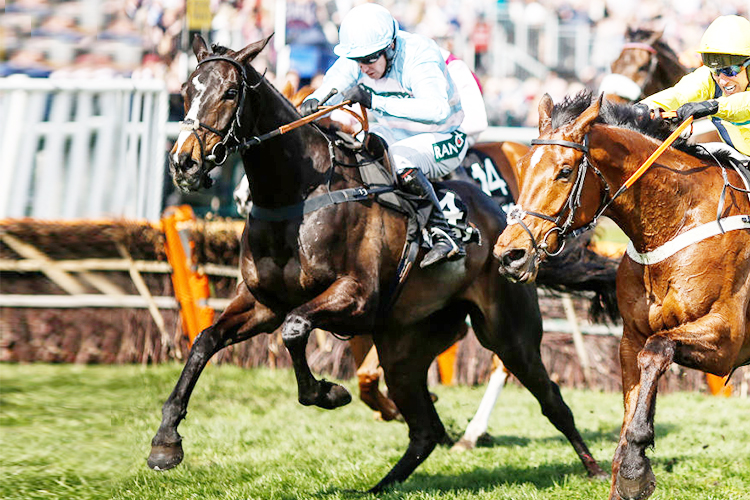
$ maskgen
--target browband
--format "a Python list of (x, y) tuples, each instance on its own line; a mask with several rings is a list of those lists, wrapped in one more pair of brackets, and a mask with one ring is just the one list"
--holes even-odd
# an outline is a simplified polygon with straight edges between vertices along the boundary
[(589, 149), (587, 144), (580, 144), (575, 142), (562, 140), (550, 139), (532, 139), (531, 145), (557, 145), (566, 147), (570, 147), (585, 152), (583, 153), (588, 153)]

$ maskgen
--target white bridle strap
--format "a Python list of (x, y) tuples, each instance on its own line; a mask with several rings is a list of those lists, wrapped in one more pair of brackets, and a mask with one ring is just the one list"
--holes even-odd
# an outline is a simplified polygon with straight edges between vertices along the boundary
[(730, 231), (742, 229), (750, 229), (750, 216), (746, 215), (736, 215), (703, 224), (683, 233), (661, 246), (649, 252), (641, 253), (636, 251), (631, 241), (628, 242), (626, 249), (627, 255), (635, 262), (642, 265), (651, 265), (662, 261), (670, 257), (679, 251), (693, 244), (708, 238), (714, 236)]

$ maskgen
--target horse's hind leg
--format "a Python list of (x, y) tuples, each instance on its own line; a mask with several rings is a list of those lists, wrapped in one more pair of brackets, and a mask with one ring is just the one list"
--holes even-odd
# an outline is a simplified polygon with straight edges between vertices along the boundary
[[(477, 310), (471, 316), (473, 325), (478, 338), (482, 344), (496, 352), (510, 372), (530, 391), (539, 402), (542, 412), (559, 431), (564, 434), (574, 448), (590, 477), (604, 478), (608, 477), (595, 460), (576, 428), (572, 412), (564, 401), (558, 387), (550, 378), (541, 358), (540, 347), (542, 332), (542, 322), (535, 291), (528, 286), (512, 285), (515, 289), (504, 294), (502, 299), (494, 310), (489, 310), (489, 319)], [(506, 310), (500, 311), (501, 305)]]
[(404, 481), (429, 455), (438, 444), (450, 444), (450, 440), (437, 413), (430, 393), (427, 386), (427, 373), (430, 365), (437, 355), (453, 343), (466, 314), (465, 310), (458, 312), (443, 311), (435, 314), (425, 322), (417, 326), (410, 327), (410, 331), (389, 332), (375, 338), (390, 395), (400, 411), (409, 428), (409, 445), (404, 455), (388, 473), (371, 491), (378, 492), (394, 483)]
[(467, 426), (466, 430), (462, 438), (453, 446), (452, 450), (459, 451), (469, 450), (475, 448), (479, 438), (487, 431), (490, 415), (502, 390), (505, 385), (508, 373), (507, 370), (500, 359), (496, 357), (493, 359), (498, 362), (498, 366), (494, 369), (489, 381), (486, 391), (474, 416)]
[(183, 460), (183, 454), (180, 436), (177, 431), (178, 425), (186, 415), (189, 398), (201, 373), (213, 354), (230, 345), (247, 339), (259, 333), (274, 331), (279, 321), (272, 312), (256, 302), (245, 286), (241, 283), (238, 295), (230, 304), (214, 325), (202, 331), (196, 338), (177, 384), (162, 408), (162, 420), (159, 428), (152, 441), (152, 448), (147, 463), (154, 470), (164, 470), (173, 468)]
[(393, 420), (401, 416), (395, 405), (379, 388), (381, 373), (379, 358), (370, 335), (362, 335), (354, 337), (348, 342), (357, 367), (357, 374), (359, 385), (360, 398), (365, 404), (376, 412), (376, 417), (386, 421)]

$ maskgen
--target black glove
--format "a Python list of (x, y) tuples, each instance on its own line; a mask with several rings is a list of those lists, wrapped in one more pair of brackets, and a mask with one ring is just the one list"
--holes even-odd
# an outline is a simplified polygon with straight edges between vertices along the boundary
[(299, 106), (300, 113), (303, 117), (307, 116), (317, 111), (319, 104), (319, 100), (314, 98), (310, 98), (301, 103), (300, 108)]
[(351, 88), (346, 91), (342, 94), (343, 100), (350, 100), (354, 103), (359, 103), (366, 108), (371, 108), (372, 104), (372, 93), (366, 89), (363, 85), (359, 85)]
[(647, 104), (641, 103), (637, 103), (633, 105), (634, 112), (635, 110), (636, 121), (640, 123), (646, 121), (651, 118), (651, 111)]
[(683, 105), (676, 110), (677, 116), (680, 121), (684, 121), (687, 117), (692, 116), (697, 119), (712, 115), (718, 112), (719, 108), (719, 104), (717, 100), (707, 100), (709, 101), (695, 102), (690, 102)]

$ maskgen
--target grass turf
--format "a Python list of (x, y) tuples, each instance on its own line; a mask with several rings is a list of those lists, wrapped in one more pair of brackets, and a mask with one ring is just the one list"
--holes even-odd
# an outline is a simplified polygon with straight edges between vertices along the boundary
[[(384, 476), (406, 449), (408, 438), (404, 424), (375, 422), (369, 409), (357, 401), (335, 412), (303, 407), (296, 402), (296, 388), (291, 371), (244, 370), (231, 366), (208, 366), (193, 395), (186, 420), (180, 426), (186, 458), (181, 466), (160, 474), (145, 467), (150, 441), (159, 424), (161, 405), (174, 386), (181, 367), (176, 365), (149, 367), (134, 366), (4, 365), (0, 365), (0, 498), (7, 499), (319, 499), (377, 498), (364, 492)], [(509, 385), (502, 394), (490, 422), (491, 441), (476, 450), (459, 454), (439, 446), (406, 482), (376, 497), (383, 499), (607, 499), (609, 484), (588, 480), (570, 445), (541, 414), (538, 405), (528, 391)], [(658, 480), (654, 500), (750, 500), (750, 401), (688, 393), (659, 396), (656, 418), (656, 448), (649, 453)], [(605, 471), (610, 466), (622, 416), (621, 395), (588, 391), (562, 390), (585, 440)], [(485, 387), (440, 387), (432, 389), (441, 397), (436, 406), (450, 434), (457, 439), (476, 409)], [(351, 390), (357, 389), (353, 380), (343, 382)]]

